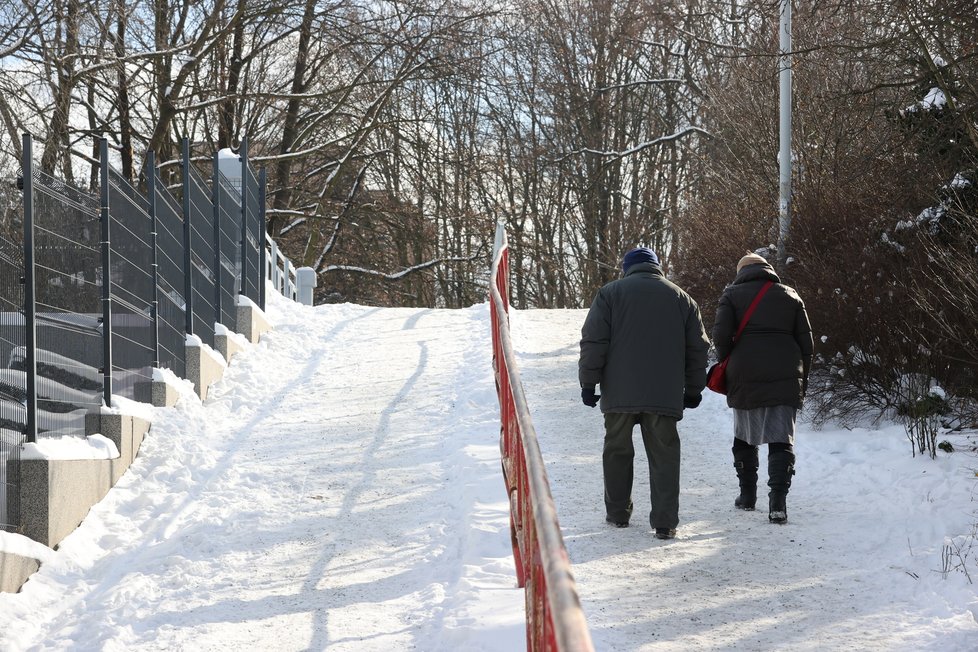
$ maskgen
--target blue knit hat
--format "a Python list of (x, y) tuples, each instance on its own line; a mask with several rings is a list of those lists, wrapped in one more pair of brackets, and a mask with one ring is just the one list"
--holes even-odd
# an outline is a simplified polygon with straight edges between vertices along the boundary
[(654, 251), (646, 247), (639, 247), (628, 252), (622, 259), (622, 272), (626, 274), (629, 268), (638, 263), (650, 263), (657, 266), (660, 264), (658, 257)]

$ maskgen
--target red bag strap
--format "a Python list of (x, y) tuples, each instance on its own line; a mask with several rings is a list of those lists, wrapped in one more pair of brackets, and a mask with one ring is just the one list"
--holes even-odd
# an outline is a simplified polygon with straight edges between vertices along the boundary
[(755, 297), (745, 313), (741, 321), (737, 331), (733, 338), (732, 343), (736, 343), (745, 327), (760, 301), (769, 288), (775, 283), (769, 280), (764, 284)]

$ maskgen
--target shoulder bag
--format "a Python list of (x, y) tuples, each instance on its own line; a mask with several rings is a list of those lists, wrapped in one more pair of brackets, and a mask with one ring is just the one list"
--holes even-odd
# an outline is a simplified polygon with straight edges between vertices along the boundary
[[(727, 394), (727, 384), (725, 372), (729, 359), (730, 353), (724, 359), (711, 366), (707, 372), (707, 388), (719, 394)], [(732, 346), (736, 345), (736, 343), (762, 297), (773, 284), (773, 281), (767, 281), (758, 292), (745, 313), (733, 338)]]

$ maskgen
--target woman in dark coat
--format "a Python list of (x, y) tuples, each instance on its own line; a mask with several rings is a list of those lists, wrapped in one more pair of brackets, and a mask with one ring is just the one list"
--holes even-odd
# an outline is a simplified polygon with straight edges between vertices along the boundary
[[(719, 360), (731, 355), (726, 368), (728, 406), (734, 409), (734, 442), (732, 451), (740, 485), (740, 494), (735, 501), (735, 507), (752, 511), (756, 505), (758, 470), (758, 445), (768, 444), (769, 521), (782, 524), (787, 521), (786, 498), (794, 470), (795, 456), (793, 450), (796, 415), (806, 391), (813, 350), (811, 327), (803, 302), (795, 290), (782, 284), (771, 265), (758, 254), (749, 254), (738, 261), (736, 277), (720, 296), (712, 336)], [(733, 338), (746, 311), (767, 281), (774, 282), (761, 299), (735, 346)]]

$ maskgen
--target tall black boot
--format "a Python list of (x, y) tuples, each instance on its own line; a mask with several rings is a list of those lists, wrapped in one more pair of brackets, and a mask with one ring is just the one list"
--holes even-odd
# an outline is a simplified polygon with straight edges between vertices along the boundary
[(770, 489), (769, 496), (769, 522), (782, 524), (787, 522), (786, 498), (791, 484), (791, 478), (794, 473), (795, 456), (792, 450), (773, 450), (769, 452), (768, 459), (769, 484)]
[(755, 509), (757, 493), (757, 488), (759, 461), (757, 447), (749, 445), (743, 442), (735, 443), (732, 450), (734, 458), (734, 466), (738, 476), (740, 488), (740, 494), (735, 500), (735, 508), (751, 511)]

